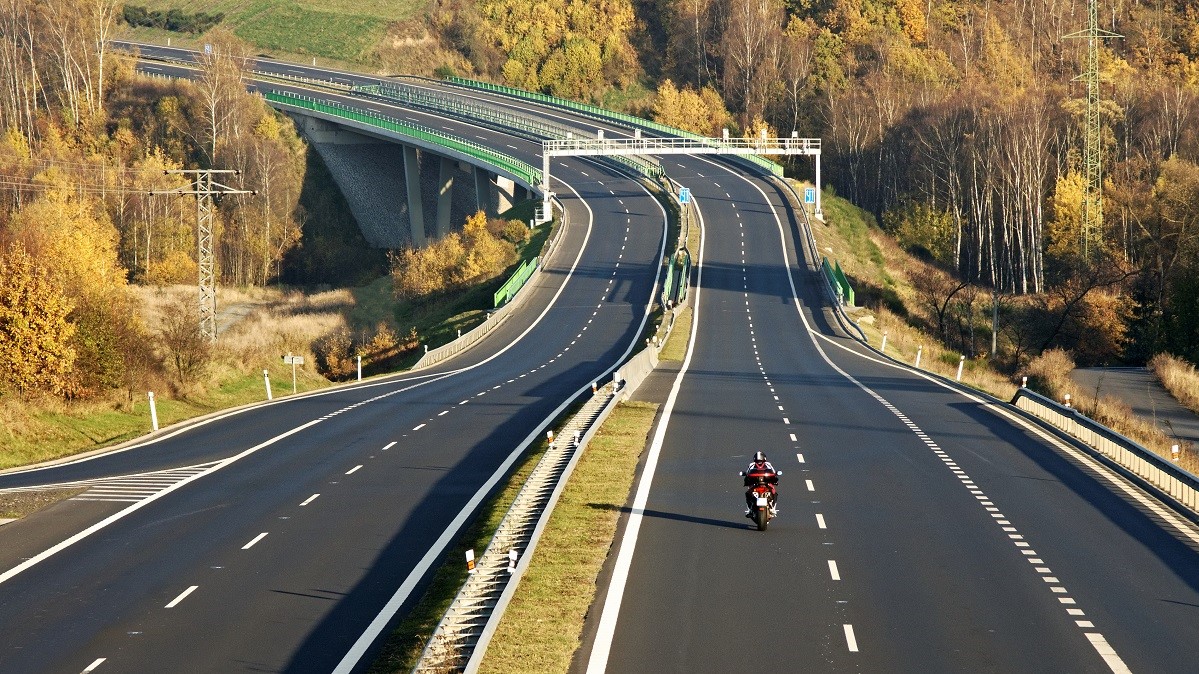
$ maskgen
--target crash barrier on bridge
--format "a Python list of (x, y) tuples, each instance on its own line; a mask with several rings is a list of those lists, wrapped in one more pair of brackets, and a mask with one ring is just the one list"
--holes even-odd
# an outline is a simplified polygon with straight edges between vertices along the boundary
[(494, 307), (498, 308), (506, 303), (521, 289), (537, 267), (539, 263), (539, 258), (534, 258), (524, 261), (507, 281), (494, 293)]
[(451, 134), (381, 115), (373, 111), (348, 106), (334, 102), (324, 101), (280, 91), (270, 91), (263, 94), (266, 99), (273, 103), (316, 112), (354, 121), (449, 149), (505, 170), (524, 181), (527, 185), (536, 186), (541, 184), (541, 170), (508, 155), (497, 152), (485, 146)]
[(491, 313), (484, 322), (450, 342), (425, 353), (411, 369), (416, 370), (436, 364), (462, 352), (473, 346), (505, 320), (523, 301), (527, 294), (519, 291), (534, 284), (542, 271), (542, 264), (551, 258), (570, 223), (569, 213), (555, 197), (553, 202), (560, 214), (560, 223), (557, 230), (543, 248), (542, 254), (538, 259), (538, 264), (534, 265), (530, 276), (504, 305)]
[(588, 443), (619, 401), (617, 385), (608, 383), (593, 394), (580, 411), (561, 428), (521, 489), (474, 569), (431, 636), (413, 672), (424, 674), (451, 672), (476, 672), (499, 622), (528, 566), (540, 537), (569, 478)]
[(1084, 443), (1192, 511), (1199, 513), (1199, 478), (1141, 445), (1080, 413), (1077, 409), (1060, 404), (1046, 397), (1021, 387), (1011, 401), (1014, 405)]
[[(631, 115), (608, 110), (595, 106), (503, 85), (457, 77), (449, 77), (446, 82), (466, 88), (499, 93), (512, 97), (533, 101), (551, 106), (567, 109), (601, 121), (626, 125), (632, 127), (646, 129), (667, 135), (693, 139), (710, 140), (708, 137)], [(782, 166), (764, 157), (756, 155), (745, 155), (741, 158), (764, 169), (774, 175), (782, 176), (783, 172)]]
[[(522, 132), (523, 137), (533, 140), (570, 138), (574, 132), (565, 127), (529, 117), (510, 113), (498, 108), (479, 104), (458, 96), (450, 97), (416, 87), (396, 84), (354, 86), (350, 93), (402, 103), (407, 106), (476, 121), (498, 130)], [(624, 165), (638, 174), (655, 180), (665, 172), (656, 161), (629, 156), (612, 156), (605, 159)]]

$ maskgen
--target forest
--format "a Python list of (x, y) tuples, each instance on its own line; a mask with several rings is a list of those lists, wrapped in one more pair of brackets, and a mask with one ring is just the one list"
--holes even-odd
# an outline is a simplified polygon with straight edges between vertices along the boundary
[[(388, 48), (426, 50), (418, 71), (468, 75), (621, 108), (702, 133), (795, 133), (823, 138), (826, 189), (869, 211), (884, 230), (931, 270), (914, 276), (932, 331), (971, 357), (984, 350), (992, 304), (1002, 312), (1000, 361), (1011, 369), (1048, 347), (1072, 349), (1079, 363), (1143, 362), (1160, 350), (1199, 360), (1199, 2), (1121, 3), (1101, 7), (1102, 27), (1122, 36), (1101, 45), (1104, 226), (1084, 234), (1081, 156), (1085, 88), (1078, 80), (1085, 44), (1063, 37), (1084, 27), (1087, 4), (1078, 0), (508, 0), (432, 0), (420, 21), (430, 40), (398, 40)], [(160, 193), (185, 187), (188, 177), (163, 171), (209, 167), (241, 169), (235, 184), (258, 194), (225, 198), (218, 207), (217, 268), (221, 285), (356, 283), (387, 270), (379, 251), (361, 265), (361, 245), (329, 224), (347, 218), (313, 184), (323, 173), (289, 121), (243, 90), (237, 65), (257, 53), (221, 23), (201, 37), (215, 47), (194, 83), (144, 77), (107, 44), (116, 35), (162, 10), (102, 0), (0, 0), (0, 322), (15, 327), (0, 347), (0, 371), (13, 372), (4, 389), (80, 398), (126, 387), (148, 368), (145, 331), (130, 304), (128, 285), (188, 283), (196, 278), (194, 200)], [(866, 303), (903, 314), (886, 287), (865, 287)], [(809, 177), (810, 165), (786, 166), (795, 177)], [(32, 351), (45, 366), (21, 366)]]

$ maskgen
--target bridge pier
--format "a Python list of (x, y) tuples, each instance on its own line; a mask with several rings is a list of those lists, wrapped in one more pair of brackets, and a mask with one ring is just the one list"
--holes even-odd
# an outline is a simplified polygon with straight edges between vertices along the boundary
[(436, 210), (437, 224), (436, 234), (439, 239), (450, 233), (452, 225), (451, 218), (455, 163), (452, 159), (445, 157), (440, 157), (439, 166), (438, 197)]
[(496, 217), (496, 209), (494, 205), (495, 199), (495, 187), (491, 180), (489, 172), (477, 167), (473, 167), (477, 208), (485, 213), (488, 218)]
[(406, 181), (409, 221), (412, 247), (423, 248), (426, 244), (426, 239), (424, 223), (424, 211), (421, 190), (421, 175), (419, 158), (416, 147), (403, 144), (404, 168)]

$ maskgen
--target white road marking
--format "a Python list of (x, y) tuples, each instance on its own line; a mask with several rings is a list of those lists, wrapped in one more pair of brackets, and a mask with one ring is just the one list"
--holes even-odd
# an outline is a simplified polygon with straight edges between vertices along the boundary
[(345, 475), (350, 475), (356, 472), (361, 469), (364, 465), (359, 464), (345, 473)]
[(240, 549), (244, 550), (248, 550), (268, 535), (268, 532), (263, 532), (258, 535), (246, 544)]
[(802, 453), (797, 453), (797, 459), (800, 464), (805, 463), (804, 457)]
[(823, 515), (818, 513), (815, 515), (817, 523), (819, 529), (827, 529), (826, 523)]
[[(425, 423), (421, 423), (413, 428), (412, 430), (415, 431), (419, 430), (426, 426), (426, 424)], [(481, 395), (483, 394), (478, 394)]]
[(1086, 637), (1112, 670), (1114, 672), (1121, 674), (1130, 672), (1130, 670), (1106, 640), (1101, 633), (1086, 633)]
[(441, 412), (438, 414), (439, 417), (449, 413), (450, 410), (446, 410)]
[(859, 652), (859, 649), (853, 627), (851, 624), (844, 624), (843, 628), (849, 652)]
[(198, 589), (198, 585), (193, 585), (185, 590), (163, 608), (172, 608), (176, 606), (197, 589)]
[(464, 405), (468, 403), (469, 402), (469, 398), (465, 400), (461, 401), (457, 404), (460, 405)]
[(397, 443), (396, 441), (392, 441), (386, 445), (382, 448), (384, 451), (396, 445)]
[(809, 480), (805, 480), (805, 484), (808, 491), (810, 492), (814, 492), (815, 488), (812, 480), (808, 479)]
[(104, 662), (106, 661), (106, 658), (100, 657), (102, 658), (98, 658), (89, 665), (83, 670), (81, 674), (87, 674), (94, 671), (98, 667)]
[(790, 420), (786, 417), (783, 418), (783, 423), (786, 425), (790, 425)]
[(309, 504), (319, 497), (320, 495), (319, 493), (315, 493), (307, 499), (300, 504), (300, 506), (305, 506)]
[(828, 564), (830, 575), (832, 580), (836, 581), (840, 581), (841, 579), (836, 561), (834, 560), (828, 560)]
[(794, 433), (790, 434), (790, 440), (793, 442), (797, 442), (797, 437)]

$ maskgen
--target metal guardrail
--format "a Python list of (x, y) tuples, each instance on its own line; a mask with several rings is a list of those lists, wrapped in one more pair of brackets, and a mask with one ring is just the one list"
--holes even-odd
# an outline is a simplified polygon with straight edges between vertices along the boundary
[[(448, 98), (418, 87), (396, 84), (357, 85), (351, 89), (351, 93), (397, 102), (413, 107), (439, 113), (445, 113), (460, 118), (475, 120), (494, 128), (507, 131), (516, 130), (524, 132), (527, 138), (534, 140), (571, 138), (575, 132), (562, 126), (524, 116), (507, 113), (500, 109), (475, 103), (460, 97)], [(660, 164), (646, 159), (628, 156), (615, 156), (607, 158), (632, 169), (639, 174), (654, 179), (664, 174)]]
[(1170, 497), (1193, 512), (1199, 513), (1199, 478), (1134, 441), (1087, 417), (1074, 408), (1067, 407), (1025, 388), (1020, 388), (1012, 399), (1012, 404), (1084, 443)]
[(727, 154), (748, 155), (752, 154), (817, 155), (821, 149), (821, 138), (732, 138), (724, 139), (704, 137), (684, 138), (639, 136), (632, 138), (570, 138), (544, 141), (543, 148), (556, 156), (578, 156), (630, 154)]
[[(570, 110), (598, 120), (621, 125), (631, 128), (647, 129), (670, 136), (692, 139), (704, 139), (704, 136), (635, 116), (608, 110), (599, 107), (512, 87), (458, 77), (450, 77), (445, 82), (466, 88), (493, 92)], [(777, 176), (782, 176), (783, 172), (782, 166), (763, 157), (752, 155), (741, 157)]]
[(541, 171), (518, 159), (495, 151), (485, 146), (454, 135), (382, 115), (369, 110), (347, 106), (336, 102), (319, 100), (286, 92), (272, 91), (262, 93), (268, 101), (323, 113), (355, 121), (450, 149), (492, 165), (500, 167), (523, 179), (532, 187), (541, 184)]
[(523, 262), (504, 284), (496, 291), (493, 298), (495, 307), (498, 308), (507, 302), (521, 289), (537, 267), (539, 263), (539, 258), (533, 258)]
[(590, 439), (619, 401), (615, 383), (609, 383), (599, 389), (560, 431), (519, 492), (475, 568), (436, 628), (412, 673), (477, 672), (496, 627), (528, 566), (535, 548), (564, 487)]

